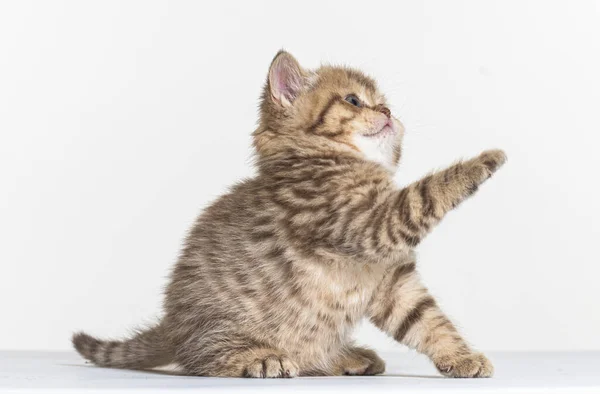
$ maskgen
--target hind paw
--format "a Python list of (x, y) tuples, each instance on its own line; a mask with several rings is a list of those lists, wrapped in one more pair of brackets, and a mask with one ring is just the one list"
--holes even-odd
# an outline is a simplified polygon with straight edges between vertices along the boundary
[(244, 370), (244, 376), (252, 378), (289, 378), (297, 376), (299, 372), (297, 364), (285, 356), (278, 356), (274, 354), (261, 359), (261, 357), (252, 361)]

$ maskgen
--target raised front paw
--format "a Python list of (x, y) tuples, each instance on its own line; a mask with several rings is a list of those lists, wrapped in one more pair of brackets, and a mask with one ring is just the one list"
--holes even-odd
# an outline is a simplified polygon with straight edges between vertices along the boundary
[(435, 363), (437, 369), (444, 375), (448, 377), (461, 378), (482, 378), (491, 377), (493, 374), (493, 366), (489, 360), (481, 353), (473, 353), (465, 355), (447, 356), (439, 358)]
[(289, 378), (297, 376), (299, 372), (298, 365), (294, 362), (285, 356), (279, 356), (274, 354), (263, 358), (258, 358), (252, 361), (244, 370), (244, 376), (252, 378)]
[(488, 173), (488, 176), (495, 172), (506, 162), (507, 158), (506, 154), (501, 150), (495, 149), (497, 150), (491, 150), (485, 151), (478, 156), (478, 161)]
[(479, 185), (485, 181), (506, 162), (507, 159), (505, 153), (501, 150), (489, 150), (484, 152), (465, 163), (467, 167), (467, 172), (466, 172), (470, 186), (467, 195), (471, 195), (477, 190)]

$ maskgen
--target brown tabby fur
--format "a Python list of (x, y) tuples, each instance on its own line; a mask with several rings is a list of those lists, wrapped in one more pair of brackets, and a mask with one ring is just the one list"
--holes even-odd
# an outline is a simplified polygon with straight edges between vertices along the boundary
[[(459, 162), (399, 190), (393, 183), (391, 168), (368, 158), (356, 143), (357, 133), (371, 136), (373, 122), (393, 120), (391, 160), (393, 167), (399, 162), (403, 127), (390, 113), (373, 80), (354, 69), (324, 66), (314, 71), (304, 71), (292, 56), (282, 51), (274, 58), (262, 98), (259, 127), (254, 134), (258, 175), (240, 183), (203, 212), (190, 232), (165, 294), (164, 316), (158, 324), (124, 341), (101, 341), (83, 333), (74, 334), (73, 343), (81, 355), (99, 366), (144, 369), (176, 362), (190, 375), (248, 377), (290, 377), (301, 375), (380, 374), (386, 366), (374, 351), (352, 345), (351, 332), (364, 316), (396, 340), (429, 356), (442, 375), (454, 377), (490, 377), (494, 368), (482, 354), (473, 352), (418, 279), (413, 249), (447, 213), (468, 197), (506, 161), (502, 150), (487, 151), (470, 160)], [(349, 94), (358, 95), (364, 104), (358, 108), (343, 99)]]

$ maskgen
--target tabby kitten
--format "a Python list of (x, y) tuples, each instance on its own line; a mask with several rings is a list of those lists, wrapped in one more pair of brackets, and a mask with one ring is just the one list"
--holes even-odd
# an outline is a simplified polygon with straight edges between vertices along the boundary
[(365, 317), (399, 342), (426, 354), (442, 374), (452, 377), (491, 377), (494, 368), (485, 356), (472, 350), (418, 279), (414, 249), (444, 215), (468, 197), (507, 160), (501, 150), (486, 151), (476, 157), (431, 174), (400, 190), (391, 179), (401, 157), (402, 123), (393, 117), (374, 81), (354, 68), (323, 66), (313, 72), (305, 69), (288, 53), (280, 51), (272, 62), (262, 96), (259, 125), (253, 136), (257, 157), (258, 176), (240, 183), (203, 212), (189, 234), (166, 291), (163, 319), (156, 325), (124, 341), (102, 341), (80, 332), (73, 336), (73, 345), (82, 356), (99, 366), (144, 369), (176, 362), (189, 375), (274, 378), (315, 375), (370, 375), (384, 373), (385, 363), (374, 351), (354, 345), (351, 338), (353, 328)]

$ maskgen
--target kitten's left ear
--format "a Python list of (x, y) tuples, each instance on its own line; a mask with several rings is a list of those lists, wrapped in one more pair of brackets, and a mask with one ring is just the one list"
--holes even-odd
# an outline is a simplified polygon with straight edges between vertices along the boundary
[(271, 97), (275, 103), (285, 107), (290, 106), (300, 93), (308, 84), (308, 73), (302, 68), (298, 62), (292, 55), (282, 50), (277, 53), (270, 66), (268, 80)]

